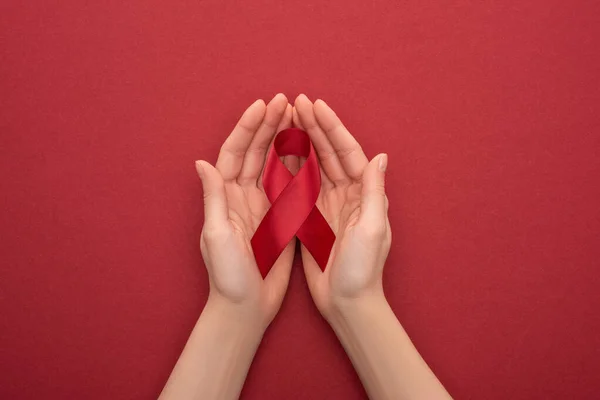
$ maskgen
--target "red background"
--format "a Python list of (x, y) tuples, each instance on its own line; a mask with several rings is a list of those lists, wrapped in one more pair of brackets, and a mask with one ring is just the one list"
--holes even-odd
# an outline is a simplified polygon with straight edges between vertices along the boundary
[[(47, 1), (4, 1), (0, 6), (0, 399), (149, 399), (157, 397), (207, 297), (207, 279), (198, 247), (202, 219), (201, 190), (192, 161), (203, 158), (214, 161), (219, 148), (243, 110), (257, 98), (268, 99), (281, 90), (291, 99), (301, 92), (328, 100), (371, 156), (383, 150), (390, 154), (388, 183), (394, 241), (385, 274), (385, 287), (390, 303), (427, 361), (456, 399), (598, 398), (600, 387), (599, 257), (600, 253), (600, 54), (600, 4), (596, 1), (410, 1), (404, 2), (288, 1)], [(360, 399), (366, 396), (341, 347), (312, 304), (300, 265), (296, 265), (282, 310), (268, 331), (252, 367), (242, 397), (248, 399)]]

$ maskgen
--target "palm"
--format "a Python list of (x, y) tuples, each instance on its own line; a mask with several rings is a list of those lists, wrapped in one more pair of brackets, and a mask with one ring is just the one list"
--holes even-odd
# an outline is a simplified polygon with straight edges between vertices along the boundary
[(247, 292), (253, 293), (260, 284), (262, 279), (257, 269), (250, 244), (250, 240), (262, 217), (267, 211), (269, 204), (264, 192), (255, 187), (244, 187), (235, 182), (225, 182), (225, 191), (227, 199), (229, 220), (226, 226), (230, 233), (230, 239), (224, 248), (225, 253), (222, 257), (228, 260), (223, 267), (215, 270), (212, 277), (217, 290), (226, 296), (232, 298), (245, 297)]
[(236, 182), (230, 182), (225, 184), (225, 188), (229, 207), (229, 217), (233, 229), (238, 232), (246, 244), (246, 248), (250, 250), (250, 239), (258, 226), (262, 218), (268, 209), (269, 203), (264, 192), (256, 187), (245, 187), (240, 185)]
[(267, 211), (269, 207), (269, 202), (264, 192), (256, 187), (244, 187), (234, 183), (226, 184), (226, 191), (229, 203), (229, 207), (230, 217), (233, 223), (238, 224), (239, 228), (245, 233), (247, 237), (251, 237), (258, 226), (264, 215)]
[[(344, 288), (338, 288), (336, 284), (336, 276), (344, 273), (343, 269), (349, 264), (337, 262), (344, 257), (344, 253), (349, 249), (353, 248), (352, 244), (348, 243), (352, 241), (352, 228), (356, 225), (360, 211), (360, 203), (361, 183), (348, 183), (350, 184), (331, 187), (322, 187), (321, 193), (317, 201), (317, 206), (329, 224), (336, 236), (335, 242), (333, 246), (329, 261), (324, 271), (315, 283), (313, 290), (313, 295), (318, 303), (324, 304), (330, 295), (332, 290), (339, 290), (343, 291)], [(303, 257), (306, 262), (316, 264), (312, 257)], [(308, 251), (303, 247), (305, 253)]]
[(320, 195), (317, 201), (317, 206), (324, 216), (337, 237), (343, 234), (346, 228), (356, 222), (360, 208), (360, 199), (361, 185), (358, 183), (351, 183), (346, 185), (333, 187), (322, 187)]

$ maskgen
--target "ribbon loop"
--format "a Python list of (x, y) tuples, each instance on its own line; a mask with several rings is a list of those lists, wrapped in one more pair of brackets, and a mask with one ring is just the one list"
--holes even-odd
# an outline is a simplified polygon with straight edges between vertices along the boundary
[[(279, 132), (267, 157), (262, 180), (264, 189), (271, 206), (251, 239), (251, 243), (258, 267), (264, 278), (288, 243), (297, 236), (315, 259), (321, 270), (325, 269), (335, 239), (335, 235), (327, 222), (316, 206), (321, 184), (319, 166), (314, 148), (306, 132), (296, 128), (290, 128)], [(306, 157), (306, 161), (294, 177), (278, 158), (287, 155)]]

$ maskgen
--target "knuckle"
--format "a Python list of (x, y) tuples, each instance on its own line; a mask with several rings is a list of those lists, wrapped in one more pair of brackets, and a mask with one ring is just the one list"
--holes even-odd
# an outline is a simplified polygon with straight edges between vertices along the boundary
[(383, 183), (382, 183), (379, 182), (374, 185), (373, 190), (374, 193), (383, 196), (385, 196), (385, 187)]
[(358, 146), (354, 146), (356, 147), (344, 148), (336, 149), (336, 152), (339, 158), (343, 159), (348, 157), (356, 153), (360, 147)]
[(365, 238), (369, 240), (380, 241), (384, 239), (386, 235), (386, 228), (384, 224), (376, 223), (375, 224), (372, 220), (361, 229)]
[(263, 124), (264, 126), (270, 129), (275, 129), (278, 127), (279, 121), (276, 117), (277, 116), (269, 116), (269, 118), (265, 117)]
[(205, 205), (211, 202), (212, 199), (214, 199), (216, 195), (212, 192), (204, 192), (203, 195), (203, 200)]
[(246, 149), (242, 148), (236, 147), (231, 143), (231, 139), (227, 138), (223, 144), (220, 149), (220, 154), (229, 154), (235, 157), (243, 156), (246, 152)]
[(308, 113), (310, 114), (300, 113), (303, 114), (304, 118), (300, 117), (300, 114), (299, 116), (302, 123), (306, 129), (313, 130), (319, 127), (319, 126), (316, 119), (314, 115), (312, 115), (312, 110)]
[(350, 159), (348, 158), (359, 156), (363, 151), (362, 147), (358, 143), (354, 145), (355, 146), (344, 148), (336, 149), (336, 153), (340, 159)]
[(254, 156), (259, 156), (266, 152), (268, 149), (269, 143), (261, 143), (249, 148), (245, 153)]
[(213, 197), (214, 197), (214, 193), (206, 191), (204, 191), (203, 194), (203, 199), (205, 203)]
[(218, 182), (220, 183), (215, 183), (213, 188), (210, 189), (212, 190), (207, 190), (203, 191), (203, 199), (205, 204), (210, 201), (214, 199), (218, 199), (220, 194), (224, 193), (224, 186), (223, 182)]
[(202, 238), (207, 244), (212, 243), (217, 243), (225, 241), (227, 238), (228, 234), (227, 230), (223, 227), (212, 225), (205, 225), (202, 232)]
[(336, 152), (333, 150), (326, 150), (319, 152), (318, 155), (321, 162), (326, 162), (336, 156)]

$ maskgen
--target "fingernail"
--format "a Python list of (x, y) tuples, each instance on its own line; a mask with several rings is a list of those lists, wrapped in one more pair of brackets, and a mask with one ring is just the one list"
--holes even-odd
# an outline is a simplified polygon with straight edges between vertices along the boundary
[(198, 161), (195, 161), (195, 166), (198, 174), (201, 179), (205, 178), (204, 177), (204, 172), (205, 174), (204, 168), (200, 160), (196, 160)]
[(388, 159), (388, 158), (387, 154), (382, 154), (379, 159), (379, 162), (378, 166), (380, 171), (385, 172), (387, 167)]

